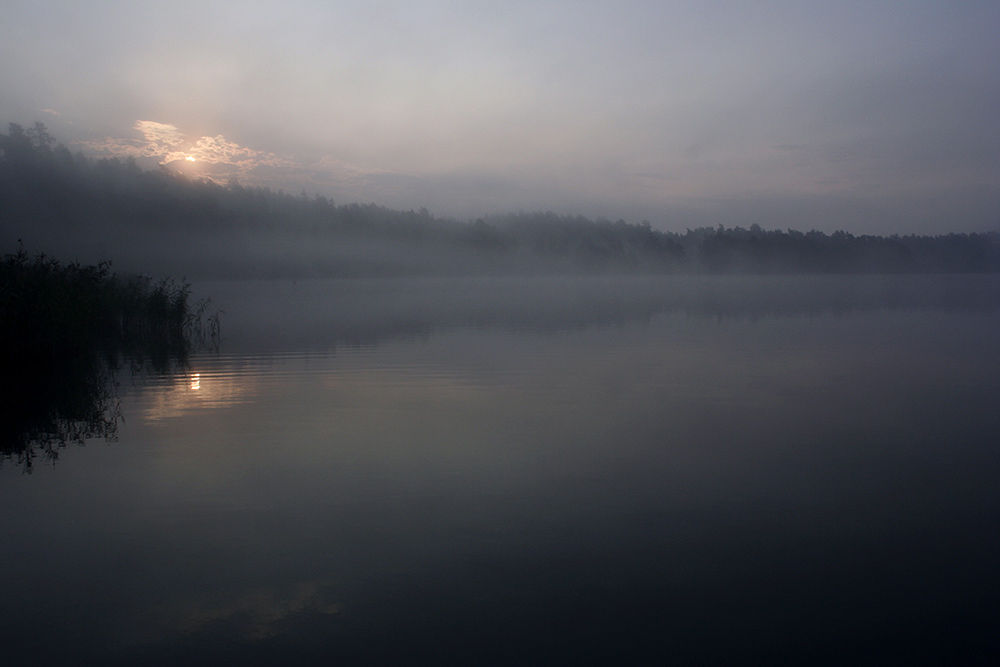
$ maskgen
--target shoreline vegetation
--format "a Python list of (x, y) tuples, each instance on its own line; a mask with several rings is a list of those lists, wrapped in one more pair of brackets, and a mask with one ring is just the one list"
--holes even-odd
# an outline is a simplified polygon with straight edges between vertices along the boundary
[(632, 223), (540, 212), (518, 212), (463, 221), (433, 216), (427, 209), (399, 211), (372, 204), (336, 203), (323, 196), (295, 195), (271, 188), (189, 179), (164, 167), (144, 171), (134, 159), (90, 159), (57, 143), (41, 122), (28, 129), (11, 122), (8, 133), (0, 135), (0, 247), (10, 247), (21, 238), (56, 255), (93, 263), (109, 255), (128, 270), (203, 278), (292, 278), (570, 274), (787, 274), (1000, 273), (1000, 232), (876, 236), (838, 232), (767, 230), (755, 224), (746, 228), (704, 227), (680, 233), (660, 230), (647, 221)]
[(218, 347), (219, 314), (207, 315), (208, 299), (191, 304), (189, 283), (112, 273), (110, 261), (87, 266), (76, 263), (65, 264), (43, 254), (31, 256), (22, 246), (0, 259), (0, 353), (3, 383), (11, 390), (0, 411), (0, 461), (14, 459), (29, 472), (36, 457), (54, 461), (65, 444), (100, 437), (113, 440), (121, 417), (116, 394), (116, 373), (128, 365), (134, 373), (144, 370), (162, 374), (184, 365), (190, 351), (197, 347)]

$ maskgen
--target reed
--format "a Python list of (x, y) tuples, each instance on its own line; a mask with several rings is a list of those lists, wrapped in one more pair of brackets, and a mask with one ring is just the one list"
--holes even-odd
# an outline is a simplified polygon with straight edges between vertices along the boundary
[(0, 458), (15, 458), (30, 471), (31, 461), (41, 452), (46, 458), (55, 459), (61, 446), (98, 436), (113, 439), (121, 416), (117, 404), (115, 373), (126, 364), (162, 374), (185, 362), (193, 346), (218, 346), (219, 314), (208, 314), (208, 299), (192, 304), (188, 282), (113, 273), (109, 261), (87, 266), (76, 263), (63, 263), (43, 254), (31, 255), (21, 246), (0, 261), (0, 377), (10, 399), (0, 404)]

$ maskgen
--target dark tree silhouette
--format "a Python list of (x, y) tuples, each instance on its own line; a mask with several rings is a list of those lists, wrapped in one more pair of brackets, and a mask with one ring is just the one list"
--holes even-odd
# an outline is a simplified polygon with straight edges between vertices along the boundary
[(467, 222), (432, 216), (426, 209), (399, 211), (368, 203), (337, 204), (325, 197), (239, 184), (189, 179), (164, 167), (145, 171), (132, 159), (90, 160), (57, 144), (41, 122), (27, 130), (12, 122), (6, 135), (0, 134), (0, 247), (12, 248), (18, 238), (62, 256), (94, 261), (109, 255), (128, 268), (194, 275), (278, 277), (550, 272), (647, 273), (679, 272), (824, 273), (990, 272), (1000, 271), (1000, 236), (996, 233), (889, 237), (835, 233), (766, 230), (759, 226), (700, 228), (682, 234), (660, 231), (647, 221), (638, 224), (540, 212), (488, 216)]

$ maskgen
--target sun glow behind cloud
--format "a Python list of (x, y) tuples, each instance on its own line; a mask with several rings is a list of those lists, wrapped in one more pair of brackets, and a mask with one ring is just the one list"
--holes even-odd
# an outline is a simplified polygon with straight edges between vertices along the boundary
[(337, 196), (358, 199), (370, 198), (371, 178), (383, 173), (381, 169), (359, 166), (327, 154), (311, 160), (295, 159), (245, 146), (222, 135), (194, 137), (187, 135), (175, 125), (148, 120), (138, 120), (132, 126), (141, 138), (106, 137), (100, 140), (73, 142), (87, 153), (99, 158), (135, 159), (152, 161), (194, 178), (202, 178), (221, 183), (239, 182), (244, 184), (325, 193), (335, 188)]
[(250, 148), (229, 140), (222, 135), (200, 137), (192, 141), (176, 126), (149, 120), (138, 120), (132, 128), (142, 135), (142, 139), (126, 139), (107, 137), (98, 141), (79, 142), (81, 146), (100, 157), (130, 158), (155, 158), (162, 166), (178, 162), (200, 165), (193, 175), (214, 180), (228, 180), (237, 179), (253, 181), (256, 170), (267, 167), (289, 169), (297, 166), (294, 162), (271, 153)]

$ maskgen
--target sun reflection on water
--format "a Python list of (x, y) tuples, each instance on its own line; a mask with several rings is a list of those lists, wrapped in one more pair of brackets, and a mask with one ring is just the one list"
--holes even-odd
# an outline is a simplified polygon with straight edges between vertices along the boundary
[(211, 365), (207, 368), (199, 368), (197, 372), (191, 370), (173, 377), (154, 381), (141, 390), (138, 409), (143, 420), (158, 421), (180, 416), (194, 410), (232, 405), (245, 402), (255, 394), (256, 377), (222, 365)]

